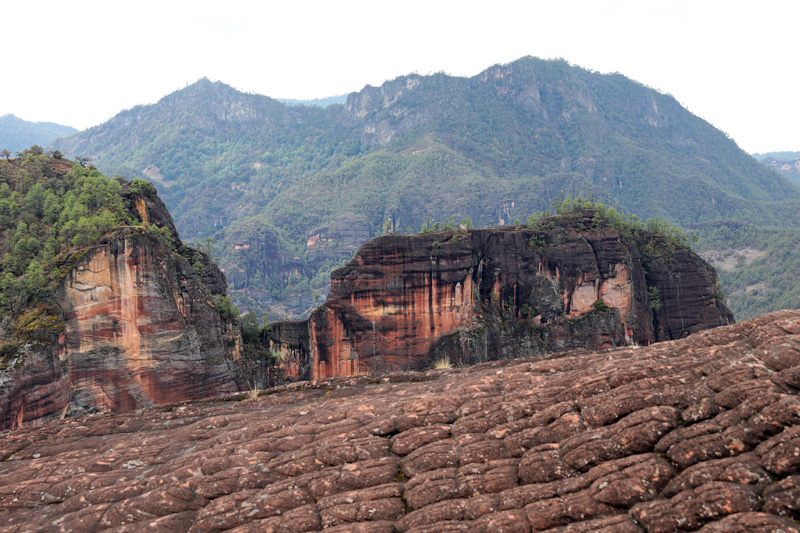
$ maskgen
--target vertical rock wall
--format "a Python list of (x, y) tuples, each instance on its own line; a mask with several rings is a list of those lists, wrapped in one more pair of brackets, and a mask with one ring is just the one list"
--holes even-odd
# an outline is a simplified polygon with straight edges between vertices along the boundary
[(93, 250), (65, 278), (58, 302), (65, 311), (65, 337), (61, 358), (67, 362), (75, 403), (117, 411), (132, 409), (153, 404), (157, 405), (237, 390), (232, 362), (228, 352), (232, 340), (209, 300), (210, 294), (203, 292), (189, 263), (150, 238), (131, 237), (112, 241)]
[(291, 361), (284, 357), (287, 374), (300, 378), (320, 378), (376, 371), (429, 367), (436, 358), (447, 357), (454, 363), (471, 364), (493, 359), (536, 355), (572, 348), (591, 349), (680, 338), (692, 332), (733, 322), (733, 316), (714, 296), (718, 287), (715, 271), (691, 251), (654, 236), (648, 248), (625, 241), (617, 231), (593, 226), (594, 212), (588, 211), (576, 219), (557, 218), (543, 231), (512, 227), (416, 235), (394, 235), (377, 238), (365, 244), (347, 266), (334, 272), (329, 299), (311, 315), (304, 328), (296, 323), (288, 336), (283, 326), (277, 326), (272, 335), (272, 349), (282, 354), (293, 354)]
[[(16, 427), (53, 417), (99, 410), (121, 411), (199, 398), (240, 390), (237, 356), (241, 341), (238, 325), (222, 321), (213, 304), (214, 295), (225, 295), (225, 278), (216, 266), (202, 258), (195, 261), (199, 270), (159, 239), (133, 231), (125, 235), (111, 236), (87, 251), (65, 276), (58, 291), (59, 314), (49, 317), (38, 317), (32, 326), (20, 325), (29, 330), (29, 339), (16, 344), (17, 355), (11, 367), (0, 370), (0, 428)], [(41, 325), (52, 322), (52, 328), (40, 331)]]
[(38, 307), (24, 309), (20, 314), (0, 321), (0, 429), (31, 424), (47, 418), (102, 410), (119, 411), (194, 399), (242, 389), (244, 362), (239, 358), (241, 339), (238, 324), (221, 317), (214, 300), (226, 295), (227, 286), (224, 275), (204, 254), (184, 246), (162, 201), (153, 192), (127, 191), (128, 209), (140, 222), (139, 227), (121, 226), (89, 247), (70, 251), (57, 258), (57, 305), (42, 301)]

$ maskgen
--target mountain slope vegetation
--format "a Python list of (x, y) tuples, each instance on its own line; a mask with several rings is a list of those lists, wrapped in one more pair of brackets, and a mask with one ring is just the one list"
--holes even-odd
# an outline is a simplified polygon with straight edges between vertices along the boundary
[(202, 80), (155, 103), (124, 111), (104, 124), (57, 142), (53, 147), (72, 155), (90, 156), (107, 173), (149, 179), (172, 212), (181, 234), (193, 242), (205, 241), (218, 257), (231, 285), (232, 296), (241, 307), (295, 316), (308, 312), (327, 291), (328, 273), (355, 251), (359, 240), (385, 232), (416, 231), (427, 221), (463, 220), (478, 225), (507, 224), (546, 207), (560, 194), (588, 196), (641, 218), (659, 217), (684, 226), (727, 220), (785, 227), (800, 226), (800, 189), (743, 152), (722, 132), (685, 110), (676, 100), (618, 74), (599, 74), (563, 62), (526, 57), (510, 64), (495, 66), (471, 78), (409, 75), (349, 95), (343, 106), (290, 106), (264, 96), (241, 93), (221, 83)]
[(720, 222), (696, 228), (693, 233), (698, 238), (696, 246), (698, 253), (709, 261), (717, 270), (723, 288), (729, 299), (729, 306), (739, 320), (748, 319), (763, 314), (766, 310), (789, 309), (797, 308), (800, 304), (800, 285), (797, 278), (797, 271), (800, 266), (800, 233), (795, 228), (761, 227), (756, 225), (727, 222)]
[(760, 161), (766, 166), (775, 170), (783, 175), (800, 187), (800, 152), (771, 152), (764, 154), (755, 154), (754, 157)]

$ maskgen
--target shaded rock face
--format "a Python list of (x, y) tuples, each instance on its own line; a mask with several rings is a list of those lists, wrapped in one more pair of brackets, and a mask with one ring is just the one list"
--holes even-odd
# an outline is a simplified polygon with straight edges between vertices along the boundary
[[(156, 238), (134, 232), (111, 236), (88, 250), (66, 274), (57, 293), (61, 315), (53, 317), (54, 326), (50, 331), (33, 331), (33, 340), (19, 344), (18, 364), (0, 371), (0, 428), (15, 428), (49, 418), (99, 410), (123, 411), (240, 390), (236, 368), (240, 337), (238, 325), (222, 321), (212, 302), (212, 295), (225, 295), (226, 281), (220, 270), (202, 254), (188, 248), (193, 264)], [(169, 228), (177, 239), (171, 219), (158, 198), (138, 199), (135, 205), (143, 221)]]
[[(301, 376), (308, 375), (310, 371), (311, 356), (308, 338), (308, 321), (282, 321), (270, 324), (270, 333), (262, 340), (262, 344), (270, 346), (281, 362), (281, 366), (286, 375), (293, 376)], [(281, 343), (271, 342), (271, 338), (281, 339)]]
[(230, 262), (224, 265), (226, 277), (232, 290), (238, 291), (248, 288), (250, 282), (247, 272), (261, 272), (278, 281), (285, 281), (292, 276), (297, 276), (303, 267), (303, 263), (299, 256), (284, 243), (273, 229), (265, 225), (254, 222), (246, 225), (225, 231), (225, 237), (228, 256), (234, 259)]
[(359, 531), (382, 532), (457, 531), (613, 531), (628, 532), (799, 531), (800, 433), (800, 311), (784, 311), (647, 347), (569, 352), (550, 357), (497, 361), (460, 369), (339, 378), (290, 384), (252, 401), (234, 397), (111, 415), (95, 415), (0, 433), (0, 530), (10, 532), (34, 530), (94, 531), (114, 527), (119, 531)]
[[(690, 251), (655, 235), (639, 246), (626, 242), (615, 229), (591, 229), (595, 212), (587, 211), (577, 219), (557, 218), (543, 232), (520, 227), (380, 237), (365, 244), (348, 265), (332, 274), (332, 287), (325, 304), (313, 312), (307, 323), (307, 334), (298, 333), (298, 326), (276, 328), (271, 337), (272, 350), (282, 354), (290, 376), (313, 379), (366, 372), (429, 367), (434, 360), (446, 357), (454, 363), (473, 364), (494, 359), (536, 355), (569, 348), (598, 348), (681, 338), (693, 332), (733, 322), (733, 316), (715, 297), (718, 286), (715, 270)], [(304, 362), (297, 361), (301, 354), (310, 358)]]
[(163, 261), (166, 250), (153, 240), (129, 239), (112, 241), (89, 254), (65, 279), (58, 303), (66, 310), (64, 340), (61, 358), (67, 362), (74, 404), (118, 411), (191, 399), (237, 390), (227, 341), (233, 336), (226, 333), (219, 316), (207, 300), (187, 261)]

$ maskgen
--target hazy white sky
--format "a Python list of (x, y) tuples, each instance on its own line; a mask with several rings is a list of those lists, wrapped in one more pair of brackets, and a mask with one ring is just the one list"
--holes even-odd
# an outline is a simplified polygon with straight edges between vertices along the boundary
[(46, 0), (34, 2), (4, 2), (0, 11), (0, 48), (4, 56), (0, 87), (0, 115), (11, 113), (30, 121), (52, 121), (83, 129), (103, 122), (125, 108), (150, 103), (204, 76), (242, 90), (275, 97), (308, 99), (347, 93), (411, 72), (471, 76), (492, 65), (531, 55), (546, 58), (562, 57), (574, 64), (601, 72), (618, 72), (676, 97), (687, 108), (729, 134), (746, 152), (800, 150), (796, 22), (800, 19), (800, 1), (633, 0), (461, 1), (258, 1), (143, 0), (133, 1)]

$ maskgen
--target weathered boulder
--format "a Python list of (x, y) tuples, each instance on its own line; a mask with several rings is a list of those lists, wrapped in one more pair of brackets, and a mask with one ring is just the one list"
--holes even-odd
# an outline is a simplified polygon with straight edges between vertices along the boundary
[(733, 316), (719, 300), (716, 272), (696, 254), (662, 236), (623, 237), (620, 232), (600, 223), (594, 210), (586, 210), (572, 215), (544, 219), (539, 228), (511, 227), (379, 237), (363, 245), (349, 265), (333, 272), (331, 290), (325, 303), (311, 314), (304, 332), (299, 324), (275, 327), (270, 340), (273, 351), (282, 354), (289, 374), (306, 380), (371, 371), (429, 368), (434, 360), (447, 357), (452, 363), (473, 364), (494, 359), (546, 354), (556, 350), (579, 348), (592, 349), (681, 338), (691, 333), (733, 322)]
[(283, 385), (253, 400), (241, 395), (115, 414), (95, 414), (0, 433), (0, 531), (203, 531), (353, 531), (376, 532), (460, 531), (580, 532), (597, 531), (687, 531), (797, 532), (800, 449), (800, 311), (781, 311), (742, 323), (647, 346), (561, 353), (543, 357), (496, 361), (465, 368), (326, 379)]

